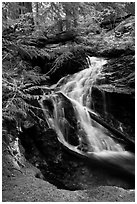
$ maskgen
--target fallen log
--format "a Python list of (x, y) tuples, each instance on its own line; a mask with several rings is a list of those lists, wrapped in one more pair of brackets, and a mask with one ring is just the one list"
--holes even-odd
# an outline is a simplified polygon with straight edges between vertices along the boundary
[(132, 14), (128, 14), (128, 15), (121, 17), (114, 19), (116, 20), (113, 19), (105, 20), (100, 23), (100, 27), (106, 29), (110, 30), (117, 26), (117, 25), (131, 16), (132, 16)]
[(68, 31), (64, 31), (60, 33), (58, 33), (54, 35), (43, 37), (39, 37), (41, 38), (36, 39), (35, 44), (36, 42), (37, 47), (44, 47), (49, 44), (53, 44), (64, 43), (70, 41), (75, 41), (76, 36), (77, 38), (77, 34), (74, 30), (70, 30)]

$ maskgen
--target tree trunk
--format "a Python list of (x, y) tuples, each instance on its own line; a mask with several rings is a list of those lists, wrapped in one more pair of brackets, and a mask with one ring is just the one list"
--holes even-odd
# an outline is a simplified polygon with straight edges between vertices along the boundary
[(71, 13), (70, 9), (71, 11), (70, 4), (67, 2), (63, 2), (62, 5), (63, 6), (66, 17), (65, 18), (66, 27), (66, 31), (70, 30), (71, 24)]
[[(35, 25), (35, 29), (37, 30), (39, 25), (39, 3), (38, 2), (34, 2), (33, 4), (32, 2), (32, 12), (33, 16), (32, 14), (33, 18), (32, 16), (33, 20), (33, 25)], [(33, 11), (34, 9), (34, 13)]]
[(76, 28), (78, 24), (77, 21), (77, 15), (76, 8), (74, 6), (73, 14), (74, 24), (74, 28)]
[(38, 20), (39, 16), (39, 6), (37, 1), (36, 3), (36, 23), (37, 27), (39, 24)]
[(24, 7), (25, 5), (26, 12), (32, 13), (32, 2), (24, 2)]
[(59, 19), (57, 23), (58, 23), (58, 32), (62, 32), (63, 30), (63, 23), (62, 19)]
[[(20, 14), (31, 13), (33, 13), (32, 6), (32, 2), (19, 2), (18, 5), (19, 5), (18, 16), (18, 18)], [(30, 17), (32, 25), (34, 25), (34, 23), (33, 14), (32, 17)]]
[(35, 23), (35, 28), (36, 30), (39, 29), (39, 2), (35, 2), (37, 3), (34, 3), (35, 10), (36, 14), (35, 12), (35, 17), (34, 18), (35, 20), (34, 25)]
[(2, 27), (2, 31), (5, 27), (6, 26), (7, 27), (8, 13), (8, 11), (5, 5), (5, 8), (2, 8), (2, 22), (3, 20)]
[(32, 25), (34, 25), (33, 13), (32, 6), (32, 2), (24, 2), (25, 9), (25, 13), (32, 13), (32, 16), (30, 18)]
[(19, 7), (19, 12), (18, 10), (19, 15), (20, 15), (25, 13), (24, 8), (24, 2), (20, 2), (18, 3)]
[(78, 24), (77, 19), (78, 21), (78, 11), (79, 3), (72, 2), (74, 3), (72, 3), (73, 7), (72, 5), (72, 10), (73, 24), (74, 28), (76, 28)]

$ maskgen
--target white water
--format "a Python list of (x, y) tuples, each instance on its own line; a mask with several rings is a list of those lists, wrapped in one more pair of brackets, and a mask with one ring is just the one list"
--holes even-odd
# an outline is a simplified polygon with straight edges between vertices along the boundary
[(107, 63), (107, 61), (99, 58), (94, 57), (90, 57), (89, 60), (89, 66), (88, 68), (81, 71), (68, 78), (68, 82), (67, 82), (62, 86), (61, 91), (69, 97), (69, 99), (72, 103), (75, 108), (75, 113), (79, 123), (78, 125), (80, 126), (80, 132), (82, 129), (86, 133), (84, 138), (87, 142), (88, 146), (88, 151), (91, 152), (99, 152), (104, 150), (119, 151), (123, 151), (123, 147), (121, 146), (117, 143), (110, 137), (108, 137), (105, 133), (105, 129), (98, 124), (94, 122), (96, 126), (93, 126), (93, 121), (90, 116), (87, 109), (89, 107), (92, 100), (91, 95), (92, 87), (95, 83), (98, 78), (101, 77), (101, 73), (103, 65)]
[[(64, 82), (60, 87), (60, 91), (48, 97), (51, 99), (54, 106), (54, 114), (52, 117), (45, 112), (45, 114), (48, 123), (51, 128), (55, 129), (58, 135), (58, 139), (69, 149), (78, 153), (89, 157), (93, 157), (100, 160), (105, 161), (103, 160), (110, 162), (119, 166), (122, 166), (126, 168), (131, 168), (130, 172), (133, 172), (134, 155), (131, 153), (124, 150), (124, 147), (117, 142), (108, 135), (108, 131), (102, 126), (96, 122), (92, 120), (90, 116), (88, 111), (92, 100), (92, 87), (96, 82), (99, 77), (102, 77), (101, 73), (103, 66), (107, 61), (103, 59), (93, 57), (89, 57), (89, 67), (73, 75), (66, 78)], [(79, 146), (74, 146), (70, 144), (68, 139), (69, 135), (69, 129), (71, 126), (70, 121), (66, 120), (65, 112), (66, 110), (63, 104), (63, 100), (67, 100), (66, 99), (70, 102), (74, 110), (75, 116), (77, 120), (77, 135), (79, 139)], [(44, 95), (40, 103), (44, 111), (43, 100), (46, 100)], [(62, 99), (59, 95), (60, 92), (65, 99)], [(69, 109), (67, 109), (68, 113), (69, 115)], [(95, 114), (92, 110), (89, 110)], [(118, 164), (119, 160), (121, 162)]]
[(94, 57), (90, 57), (88, 58), (89, 66), (88, 68), (81, 71), (68, 78), (67, 83), (62, 86), (61, 91), (65, 94), (71, 98), (76, 100), (77, 101), (82, 105), (87, 106), (85, 107), (90, 107), (91, 99), (91, 93), (93, 84), (96, 82), (97, 78), (101, 77), (101, 72), (103, 65), (107, 63), (107, 61), (106, 60)]

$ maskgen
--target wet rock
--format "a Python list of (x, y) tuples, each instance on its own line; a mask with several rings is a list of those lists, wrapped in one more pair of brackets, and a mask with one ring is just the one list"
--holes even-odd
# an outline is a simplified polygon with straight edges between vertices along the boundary
[(44, 180), (45, 178), (41, 172), (37, 172), (39, 173), (36, 173), (35, 177), (40, 179)]
[(103, 66), (102, 75), (103, 77), (97, 80), (96, 84), (92, 87), (92, 103), (91, 108), (93, 108), (95, 112), (99, 113), (103, 119), (111, 125), (115, 127), (126, 134), (130, 137), (134, 138), (135, 124), (134, 125), (135, 117), (135, 73), (134, 75), (135, 69), (135, 60), (134, 55), (131, 55), (125, 56), (124, 55), (118, 58), (109, 60), (107, 64)]
[(59, 157), (60, 151), (61, 146), (57, 138), (57, 135), (54, 130), (49, 128), (45, 132), (41, 132), (38, 137), (35, 138), (36, 143), (38, 143), (38, 148), (49, 160), (53, 160), (53, 161), (57, 160), (57, 157)]

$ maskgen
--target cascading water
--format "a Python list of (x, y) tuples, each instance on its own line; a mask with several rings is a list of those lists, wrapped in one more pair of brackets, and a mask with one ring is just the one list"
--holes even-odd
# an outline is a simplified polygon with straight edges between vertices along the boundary
[[(55, 90), (51, 95), (44, 95), (40, 101), (40, 105), (44, 111), (46, 119), (48, 123), (49, 127), (53, 128), (57, 133), (59, 141), (66, 147), (70, 150), (76, 153), (89, 158), (94, 158), (98, 160), (103, 161), (119, 166), (133, 174), (134, 174), (134, 155), (127, 151), (125, 151), (124, 147), (117, 142), (113, 139), (111, 134), (108, 130), (98, 123), (91, 119), (89, 112), (97, 116), (97, 114), (89, 109), (92, 101), (92, 87), (96, 82), (99, 77), (103, 77), (101, 73), (103, 66), (107, 61), (103, 59), (93, 57), (89, 57), (89, 67), (77, 73), (72, 76), (65, 77), (58, 82), (56, 86), (55, 85), (51, 87)], [(53, 106), (53, 110), (49, 110), (46, 101), (50, 101)]]
[(93, 84), (97, 81), (95, 80), (101, 76), (101, 71), (104, 64), (108, 61), (94, 57), (89, 57), (88, 59), (89, 63), (89, 67), (88, 68), (81, 71), (68, 78), (67, 83), (66, 83), (61, 87), (61, 91), (72, 99), (74, 99), (84, 106), (89, 107), (91, 102), (91, 92)]

